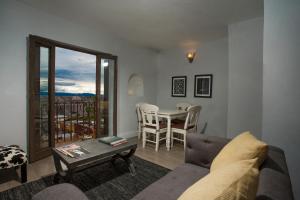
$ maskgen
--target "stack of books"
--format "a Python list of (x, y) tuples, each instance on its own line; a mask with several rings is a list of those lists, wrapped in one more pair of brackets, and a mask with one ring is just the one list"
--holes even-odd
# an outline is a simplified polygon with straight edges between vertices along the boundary
[(120, 145), (128, 142), (127, 139), (115, 136), (111, 136), (107, 137), (104, 137), (99, 139), (99, 143), (100, 142), (111, 145), (112, 146), (118, 146)]
[(62, 153), (68, 156), (73, 158), (77, 158), (78, 157), (89, 153), (90, 152), (80, 146), (76, 144), (69, 144), (71, 145), (67, 145), (60, 147), (55, 148)]

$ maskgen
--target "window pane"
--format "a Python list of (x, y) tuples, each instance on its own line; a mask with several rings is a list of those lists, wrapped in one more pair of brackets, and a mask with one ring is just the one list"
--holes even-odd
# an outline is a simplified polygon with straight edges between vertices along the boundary
[(95, 120), (96, 114), (96, 56), (89, 54), (62, 48), (56, 47), (55, 79), (55, 108), (56, 112), (55, 116), (56, 132), (55, 136), (57, 144), (76, 140), (83, 138), (96, 137), (96, 125)]
[(48, 123), (49, 111), (48, 85), (49, 67), (49, 49), (44, 47), (40, 47), (40, 57), (39, 61), (40, 65), (39, 67), (40, 71), (39, 78), (40, 82), (39, 87), (39, 97), (37, 100), (39, 105), (39, 109), (36, 110), (37, 117), (38, 119), (36, 125), (36, 129), (39, 133), (40, 139), (40, 148), (50, 147), (49, 146), (49, 121)]
[(106, 59), (101, 59), (101, 74), (100, 79), (101, 77), (100, 94), (100, 111), (99, 115), (100, 115), (99, 119), (100, 127), (100, 134), (103, 135), (113, 135), (113, 128), (114, 96), (114, 60)]

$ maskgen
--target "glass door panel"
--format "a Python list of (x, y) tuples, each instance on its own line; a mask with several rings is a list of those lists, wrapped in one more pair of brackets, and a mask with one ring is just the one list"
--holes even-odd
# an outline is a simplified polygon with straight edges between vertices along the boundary
[(49, 86), (48, 88), (49, 83), (48, 79), (49, 75), (49, 58), (50, 52), (49, 48), (44, 47), (40, 47), (39, 52), (40, 50), (39, 63), (40, 72), (39, 75), (39, 94), (36, 99), (36, 103), (40, 109), (36, 109), (35, 117), (36, 119), (36, 132), (38, 136), (39, 134), (40, 141), (39, 139), (40, 148), (43, 148), (50, 147), (49, 120)]
[(99, 110), (99, 129), (100, 137), (116, 135), (114, 128), (114, 109), (115, 109), (114, 105), (115, 98), (114, 100), (115, 90), (115, 61), (111, 59), (107, 59), (101, 58), (100, 67), (101, 65), (100, 74), (100, 89)]
[(29, 103), (30, 107), (29, 117), (30, 121), (29, 126), (29, 156), (30, 162), (43, 158), (47, 156), (51, 155), (51, 150), (53, 142), (52, 134), (51, 133), (53, 125), (51, 121), (53, 112), (51, 111), (52, 107), (51, 102), (52, 97), (51, 96), (53, 88), (50, 84), (54, 81), (51, 79), (51, 75), (53, 68), (53, 61), (54, 57), (53, 52), (53, 47), (35, 42), (31, 41), (30, 52), (30, 74), (29, 72), (30, 80), (30, 99)]
[(56, 47), (55, 74), (55, 127), (56, 125), (55, 140), (57, 145), (73, 142), (80, 139), (95, 138), (96, 136), (96, 125), (95, 120), (96, 114), (96, 56), (91, 54), (85, 53), (64, 48)]

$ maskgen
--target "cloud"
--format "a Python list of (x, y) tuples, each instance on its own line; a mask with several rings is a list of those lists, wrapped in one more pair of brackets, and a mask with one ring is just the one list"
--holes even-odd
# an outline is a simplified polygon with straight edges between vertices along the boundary
[[(80, 52), (56, 47), (55, 80), (55, 92), (74, 93), (96, 93), (96, 56)], [(40, 88), (41, 92), (47, 92), (48, 88), (48, 56), (49, 56), (47, 48), (41, 49), (41, 53), (40, 84)]]

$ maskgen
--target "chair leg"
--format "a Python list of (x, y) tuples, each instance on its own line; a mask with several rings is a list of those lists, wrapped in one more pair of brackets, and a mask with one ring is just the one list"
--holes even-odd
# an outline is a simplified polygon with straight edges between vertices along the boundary
[(21, 165), (21, 183), (23, 183), (27, 182), (27, 163), (23, 163), (25, 164)]
[(139, 121), (138, 126), (138, 140), (142, 139), (141, 138), (141, 133), (142, 135), (141, 130), (141, 126)]
[(156, 144), (155, 151), (157, 152), (159, 148), (159, 145), (160, 133), (156, 133)]
[(184, 139), (184, 151), (186, 148), (186, 134), (183, 135)]
[(172, 130), (171, 135), (171, 146), (173, 149), (174, 141), (174, 132)]
[(142, 138), (143, 144), (143, 148), (145, 148), (146, 142), (146, 134), (145, 130), (143, 130), (143, 134)]

